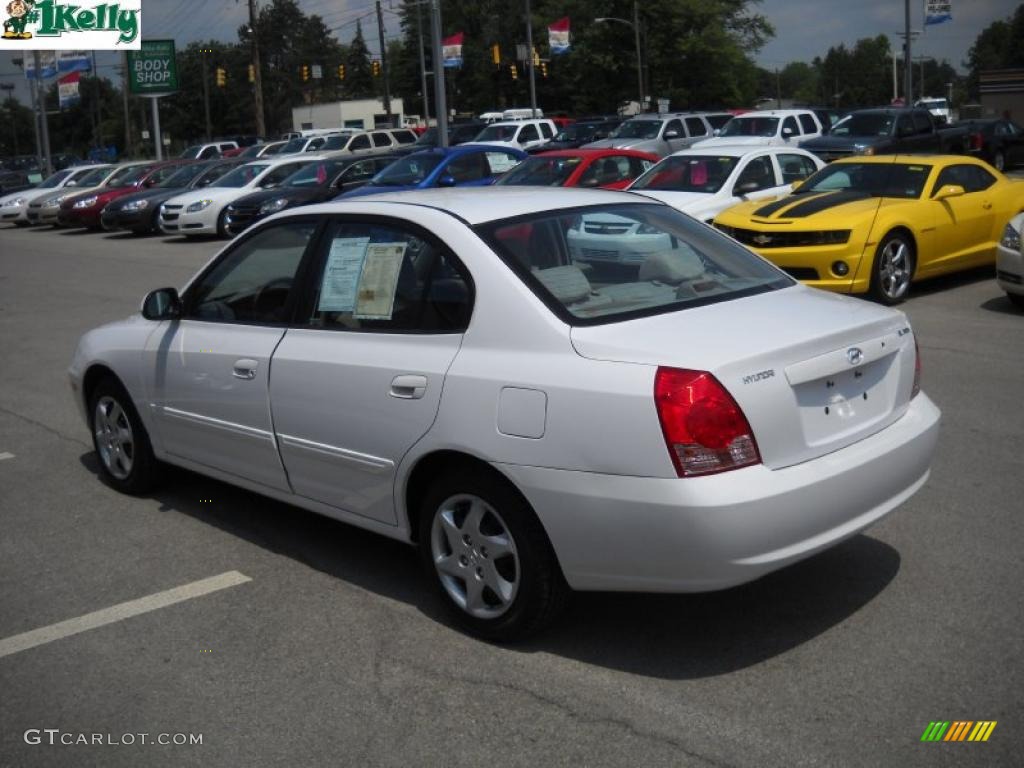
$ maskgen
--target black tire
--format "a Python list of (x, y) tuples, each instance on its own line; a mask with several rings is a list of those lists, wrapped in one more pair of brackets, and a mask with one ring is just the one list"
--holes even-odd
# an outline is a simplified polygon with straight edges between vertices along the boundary
[(992, 164), (994, 168), (1001, 172), (1005, 172), (1005, 155), (1001, 150), (997, 150), (994, 154)]
[(894, 305), (904, 301), (909, 292), (916, 264), (916, 253), (913, 241), (907, 233), (895, 231), (887, 234), (879, 244), (874, 255), (869, 292), (871, 298), (883, 304)]
[[(565, 609), (570, 593), (549, 540), (534, 512), (520, 494), (504, 479), (491, 475), (466, 472), (447, 474), (437, 479), (420, 502), (419, 545), (422, 563), (455, 623), (470, 634), (489, 641), (505, 642), (523, 639), (549, 625)], [(515, 554), (494, 556), (492, 567), (507, 579), (511, 571), (515, 584), (515, 594), (496, 616), (483, 618), (473, 615), (450, 594), (443, 575), (436, 565), (433, 542), (435, 519), (442, 515), (443, 509), (458, 510), (460, 504), (469, 505), (469, 501), (451, 501), (466, 496), (478, 498), (498, 516), (484, 515), (484, 524), (475, 529), (483, 535), (495, 535), (495, 526), (503, 525)], [(496, 540), (484, 538), (467, 543), (464, 552), (473, 559), (464, 570), (465, 578), (485, 583), (477, 563), (486, 567), (489, 553), (481, 543)], [(459, 559), (442, 531), (438, 536), (441, 547), (447, 545), (451, 560)], [(481, 599), (489, 594), (492, 602), (501, 603), (501, 599), (487, 586), (480, 586)], [(463, 518), (467, 531), (472, 531), (468, 513)], [(458, 580), (450, 577), (449, 582), (458, 591)], [(490, 531), (483, 530), (490, 521)]]
[[(89, 425), (100, 466), (101, 478), (110, 486), (123, 493), (138, 495), (146, 493), (155, 486), (159, 475), (159, 464), (153, 454), (148, 434), (127, 392), (118, 380), (112, 377), (106, 377), (97, 384), (91, 394), (89, 404)], [(123, 426), (127, 424), (131, 438), (130, 456), (126, 447), (119, 448), (121, 456), (130, 459), (130, 467), (126, 468), (116, 457), (117, 451), (111, 450), (109, 441), (104, 441), (103, 436), (112, 433), (98, 422), (98, 410), (102, 405), (105, 412), (112, 418), (117, 415), (116, 421)], [(112, 403), (119, 411), (110, 407)]]
[(1007, 296), (1010, 301), (1017, 309), (1024, 310), (1024, 295), (1011, 293), (1007, 293)]
[(225, 207), (218, 216), (217, 223), (217, 234), (218, 238), (227, 239), (232, 236), (227, 232), (226, 219), (227, 212)]
[(17, 227), (21, 228), (30, 226), (30, 222), (26, 221), (20, 221), (20, 220), (14, 222), (16, 227)]

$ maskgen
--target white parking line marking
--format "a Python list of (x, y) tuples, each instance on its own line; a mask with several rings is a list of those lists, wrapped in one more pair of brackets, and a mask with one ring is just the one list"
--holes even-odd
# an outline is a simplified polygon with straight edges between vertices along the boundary
[(230, 571), (222, 574), (137, 599), (125, 602), (81, 616), (0, 640), (0, 658), (41, 645), (194, 598), (251, 581), (251, 578), (237, 571)]
[(2, 460), (11, 459), (15, 457), (15, 454), (8, 452), (0, 452), (0, 460)]

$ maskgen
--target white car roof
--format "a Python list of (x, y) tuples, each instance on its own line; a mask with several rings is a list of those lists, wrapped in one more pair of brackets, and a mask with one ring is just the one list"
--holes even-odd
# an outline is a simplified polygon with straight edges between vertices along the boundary
[(267, 165), (272, 167), (280, 164), (291, 163), (298, 161), (309, 161), (325, 159), (324, 155), (313, 153), (295, 153), (282, 156), (276, 155), (268, 157), (257, 158), (241, 165), (242, 166), (253, 164)]
[(802, 114), (813, 113), (812, 109), (783, 109), (779, 110), (756, 110), (733, 116), (736, 118), (744, 118), (768, 116), (777, 117), (781, 117), (794, 116)]
[(418, 190), (370, 195), (311, 206), (305, 206), (295, 210), (301, 214), (321, 213), (362, 212), (388, 213), (381, 206), (410, 206), (434, 208), (452, 214), (472, 226), (491, 221), (547, 211), (557, 211), (585, 206), (607, 204), (661, 204), (656, 201), (637, 194), (596, 189), (519, 187), (511, 186), (483, 187)]
[(668, 156), (719, 156), (723, 155), (741, 158), (753, 154), (779, 154), (783, 153), (790, 154), (797, 154), (812, 157), (812, 153), (797, 147), (785, 146), (766, 146), (732, 145), (725, 144), (705, 147), (694, 147), (678, 151)]

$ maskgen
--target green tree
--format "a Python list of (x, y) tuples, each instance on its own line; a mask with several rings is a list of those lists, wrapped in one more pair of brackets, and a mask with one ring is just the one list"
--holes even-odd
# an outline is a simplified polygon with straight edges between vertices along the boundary
[(370, 54), (362, 33), (361, 22), (357, 21), (355, 36), (349, 45), (345, 61), (347, 70), (346, 74), (345, 91), (346, 98), (354, 99), (369, 98), (375, 96), (376, 86), (372, 72)]
[(0, 152), (0, 156), (10, 156), (22, 154), (34, 154), (35, 150), (32, 111), (9, 95), (0, 106)]
[(1009, 18), (993, 22), (978, 35), (968, 52), (965, 64), (969, 71), (967, 88), (971, 99), (979, 98), (979, 73), (985, 70), (1024, 67), (1024, 4), (1020, 4)]

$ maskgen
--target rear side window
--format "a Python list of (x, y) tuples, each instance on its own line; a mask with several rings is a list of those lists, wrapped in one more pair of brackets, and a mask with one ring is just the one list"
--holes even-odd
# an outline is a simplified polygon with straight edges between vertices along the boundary
[(801, 113), (799, 116), (799, 120), (804, 133), (809, 134), (818, 132), (819, 130), (814, 118), (810, 113)]
[(778, 154), (778, 160), (782, 175), (782, 180), (783, 184), (789, 184), (796, 181), (800, 181), (812, 175), (817, 169), (813, 162), (808, 158), (802, 155), (788, 154)]
[(320, 260), (308, 321), (310, 327), (346, 331), (407, 332), (445, 333), (460, 332), (467, 327), (472, 307), (471, 282), (466, 271), (443, 244), (396, 225), (372, 222), (338, 221), (329, 224), (325, 251)]
[(411, 131), (405, 130), (396, 130), (391, 134), (398, 143), (403, 145), (416, 143), (417, 138), (416, 134)]
[(371, 147), (370, 140), (368, 135), (360, 135), (354, 137), (348, 147), (350, 151), (368, 149)]
[(514, 271), (556, 314), (571, 324), (599, 324), (719, 302), (794, 285), (793, 280), (737, 244), (691, 218), (664, 205), (617, 204), (524, 216), (478, 226), (476, 231)]
[(693, 137), (700, 136), (705, 136), (708, 132), (704, 123), (700, 118), (693, 117), (684, 119), (689, 136)]
[(377, 147), (387, 147), (392, 145), (391, 139), (388, 134), (381, 132), (376, 132), (372, 134), (373, 145)]

